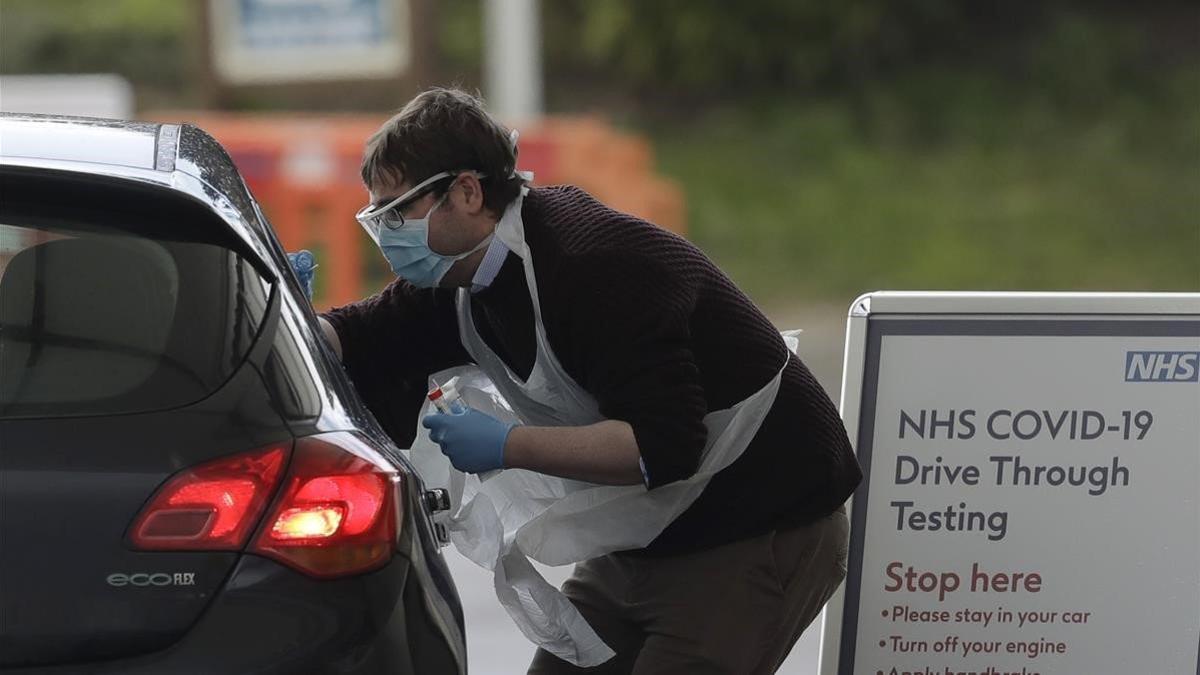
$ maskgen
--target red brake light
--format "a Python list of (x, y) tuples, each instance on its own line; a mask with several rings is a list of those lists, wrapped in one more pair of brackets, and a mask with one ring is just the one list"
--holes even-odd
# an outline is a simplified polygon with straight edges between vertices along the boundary
[(250, 547), (251, 552), (270, 557), (312, 576), (326, 578), (361, 573), (381, 566), (390, 559), (395, 546), (399, 509), (397, 484), (393, 480), (395, 471), (361, 440), (349, 433), (331, 433), (297, 440), (293, 458), (281, 493)]
[(243, 547), (250, 532), (257, 523), (278, 482), (287, 457), (287, 448), (278, 446), (217, 459), (177, 473), (162, 486), (135, 520), (129, 537), (134, 548), (140, 550), (238, 550)]

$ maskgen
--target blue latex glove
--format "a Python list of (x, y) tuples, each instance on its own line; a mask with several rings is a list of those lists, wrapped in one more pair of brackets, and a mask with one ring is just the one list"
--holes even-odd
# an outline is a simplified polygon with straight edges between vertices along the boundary
[(301, 286), (306, 292), (309, 300), (311, 301), (313, 296), (313, 285), (314, 269), (319, 266), (315, 263), (315, 257), (309, 250), (301, 250), (297, 252), (287, 254), (288, 261), (299, 281)]
[(430, 430), (430, 438), (440, 446), (457, 470), (472, 473), (483, 473), (504, 467), (504, 446), (509, 433), (515, 424), (498, 420), (480, 411), (468, 408), (466, 412), (459, 414), (432, 413), (426, 416), (421, 423)]

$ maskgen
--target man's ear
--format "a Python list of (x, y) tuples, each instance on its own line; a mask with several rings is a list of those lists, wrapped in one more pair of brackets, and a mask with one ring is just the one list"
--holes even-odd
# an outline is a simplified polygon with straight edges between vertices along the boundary
[(467, 215), (475, 216), (481, 214), (484, 210), (484, 200), (482, 186), (476, 174), (467, 172), (460, 175), (457, 182), (457, 194), (451, 197), (460, 201), (458, 205)]

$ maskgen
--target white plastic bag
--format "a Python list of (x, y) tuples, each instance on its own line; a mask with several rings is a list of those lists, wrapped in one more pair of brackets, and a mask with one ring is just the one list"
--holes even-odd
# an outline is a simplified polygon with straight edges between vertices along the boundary
[[(484, 482), (476, 474), (466, 474), (454, 468), (422, 425), (410, 451), (410, 460), (429, 488), (444, 487), (450, 494), (451, 509), (435, 515), (435, 520), (446, 526), (456, 550), (478, 565), (493, 572), (496, 596), (522, 633), (537, 646), (582, 668), (602, 664), (614, 655), (567, 598), (538, 572), (516, 544), (516, 531), (565, 495), (561, 480), (522, 470), (506, 470)], [(504, 421), (520, 421), (484, 373), (475, 367), (458, 367), (435, 374), (431, 379), (443, 383), (457, 376), (457, 389), (467, 405)], [(428, 401), (420, 417), (431, 412)]]

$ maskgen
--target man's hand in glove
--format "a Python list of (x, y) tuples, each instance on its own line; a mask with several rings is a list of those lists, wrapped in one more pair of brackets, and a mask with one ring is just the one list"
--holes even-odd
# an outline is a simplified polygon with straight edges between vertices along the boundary
[(319, 266), (315, 262), (315, 257), (309, 250), (301, 250), (294, 253), (288, 253), (286, 257), (302, 288), (306, 293), (309, 300), (311, 301), (313, 297), (313, 280), (315, 268)]
[(440, 445), (442, 451), (459, 471), (473, 473), (482, 473), (504, 467), (504, 447), (508, 436), (515, 424), (498, 420), (475, 409), (468, 409), (466, 413), (456, 414), (435, 413), (427, 415), (421, 423), (430, 430), (430, 439)]

